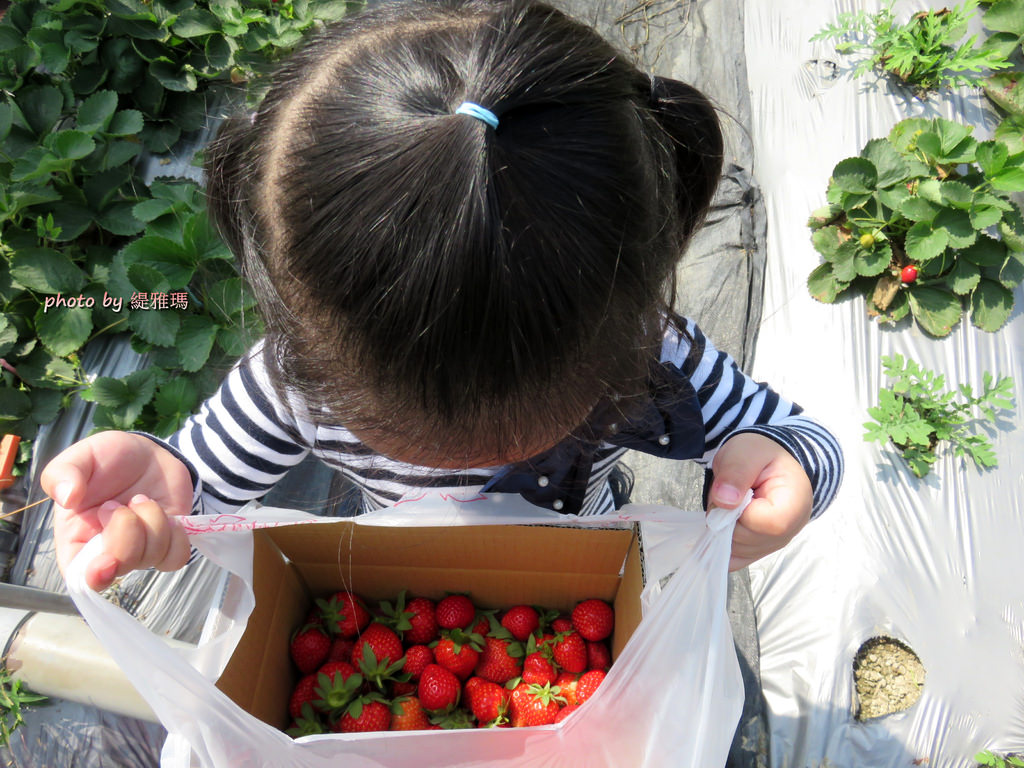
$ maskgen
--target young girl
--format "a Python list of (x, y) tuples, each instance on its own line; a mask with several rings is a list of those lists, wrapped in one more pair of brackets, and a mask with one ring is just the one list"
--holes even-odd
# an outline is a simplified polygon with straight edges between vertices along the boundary
[(756, 493), (735, 530), (732, 566), (737, 568), (781, 547), (831, 502), (840, 480), (841, 455), (832, 435), (766, 386), (750, 380), (691, 323), (669, 311), (676, 261), (710, 204), (721, 168), (722, 140), (714, 109), (689, 85), (645, 76), (590, 29), (539, 3), (470, 1), (393, 3), (364, 12), (321, 35), (288, 61), (256, 114), (227, 121), (206, 156), (211, 213), (259, 298), (267, 335), (227, 377), (218, 393), (167, 444), (145, 435), (105, 431), (71, 446), (45, 467), (41, 486), (56, 501), (55, 536), (61, 567), (101, 529), (106, 552), (91, 564), (87, 580), (96, 589), (135, 567), (174, 569), (187, 561), (188, 541), (168, 516), (230, 511), (261, 496), (310, 450), (362, 487), (366, 509), (387, 506), (412, 488), (461, 486), (521, 495), (536, 505), (565, 513), (594, 514), (613, 508), (608, 475), (627, 448), (712, 466), (711, 504), (734, 508), (749, 487)]

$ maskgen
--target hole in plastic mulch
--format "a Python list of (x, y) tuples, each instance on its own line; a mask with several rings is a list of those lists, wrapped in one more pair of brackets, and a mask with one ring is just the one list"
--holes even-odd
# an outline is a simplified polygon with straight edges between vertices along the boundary
[(863, 643), (854, 658), (853, 667), (856, 695), (854, 720), (865, 721), (906, 710), (919, 699), (924, 686), (926, 671), (919, 658), (909, 646), (894, 638), (886, 636), (876, 636)]

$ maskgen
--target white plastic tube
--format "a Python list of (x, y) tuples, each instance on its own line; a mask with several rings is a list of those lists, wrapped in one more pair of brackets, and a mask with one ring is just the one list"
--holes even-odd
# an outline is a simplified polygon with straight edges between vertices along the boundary
[[(149, 706), (127, 679), (115, 661), (103, 648), (91, 630), (80, 617), (45, 613), (33, 613), (19, 609), (0, 608), (0, 641), (7, 640), (6, 666), (14, 679), (21, 680), (33, 692), (57, 698), (88, 704), (120, 714), (153, 722), (158, 722)], [(173, 647), (189, 647), (185, 644), (170, 640), (165, 641)]]

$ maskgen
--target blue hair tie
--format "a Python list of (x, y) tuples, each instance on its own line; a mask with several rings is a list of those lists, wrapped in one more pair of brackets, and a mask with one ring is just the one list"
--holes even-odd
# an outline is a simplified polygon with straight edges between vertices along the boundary
[(489, 110), (471, 102), (464, 102), (455, 110), (455, 114), (461, 114), (470, 116), (485, 123), (493, 129), (498, 127), (499, 121), (496, 115)]

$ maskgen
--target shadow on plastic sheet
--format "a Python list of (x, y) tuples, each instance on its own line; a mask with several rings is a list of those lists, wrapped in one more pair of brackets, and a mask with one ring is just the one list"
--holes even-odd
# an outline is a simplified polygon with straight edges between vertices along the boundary
[[(843, 707), (838, 705), (825, 707), (802, 701), (798, 704), (799, 718), (771, 715), (772, 741), (768, 768), (912, 768), (917, 765), (926, 768), (967, 768), (975, 763), (963, 764), (932, 759), (928, 754), (913, 754), (903, 745), (898, 743), (885, 725), (891, 718), (905, 718), (912, 709), (861, 722), (854, 720), (853, 706)], [(778, 733), (791, 734), (791, 739), (779, 739)], [(826, 736), (820, 732), (823, 727), (829, 729)]]

